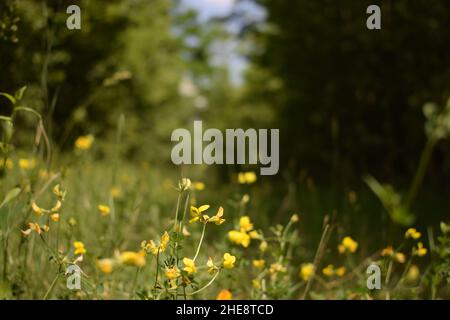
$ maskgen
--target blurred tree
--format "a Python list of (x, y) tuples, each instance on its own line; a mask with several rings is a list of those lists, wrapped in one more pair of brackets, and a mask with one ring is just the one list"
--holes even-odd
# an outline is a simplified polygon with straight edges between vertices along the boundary
[[(278, 125), (281, 129), (282, 147), (282, 160), (286, 163), (293, 160), (297, 168), (306, 167), (327, 180), (332, 176), (336, 181), (347, 177), (360, 178), (362, 172), (370, 172), (383, 179), (404, 177), (411, 174), (417, 165), (417, 159), (425, 140), (422, 106), (427, 101), (443, 102), (450, 93), (450, 58), (448, 54), (450, 47), (450, 3), (446, 1), (345, 1), (323, 0), (318, 1), (256, 0), (267, 12), (267, 20), (256, 26), (244, 26), (244, 30), (253, 37), (255, 45), (251, 58), (256, 65), (250, 71), (248, 85), (252, 87), (254, 97), (261, 97), (265, 102), (278, 110)], [(366, 27), (366, 7), (371, 4), (380, 4), (382, 11), (382, 30), (369, 31)], [(441, 176), (444, 169), (449, 174), (442, 161), (450, 156), (448, 147), (441, 147), (434, 162), (434, 177)], [(273, 88), (269, 83), (274, 83), (277, 91), (271, 95)], [(266, 76), (254, 78), (257, 73)]]

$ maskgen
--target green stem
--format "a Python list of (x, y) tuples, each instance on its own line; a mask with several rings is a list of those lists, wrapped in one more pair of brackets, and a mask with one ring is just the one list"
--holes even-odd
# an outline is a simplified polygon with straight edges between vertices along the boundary
[(52, 291), (58, 280), (60, 276), (60, 272), (58, 270), (58, 272), (51, 284), (45, 295), (44, 294), (43, 300), (47, 300)]
[(432, 153), (437, 141), (438, 140), (432, 137), (428, 139), (428, 140), (424, 149), (422, 153), (416, 173), (408, 193), (407, 198), (405, 204), (406, 208), (410, 208), (414, 200), (423, 181)]
[(199, 293), (204, 290), (212, 284), (215, 280), (219, 274), (220, 273), (220, 269), (209, 282), (203, 287), (193, 292), (189, 293), (186, 294), (190, 296), (197, 294), (198, 293)]
[(201, 236), (196, 252), (195, 257), (194, 255), (193, 261), (195, 262), (196, 259), (199, 253), (203, 240), (205, 232), (206, 227), (206, 223), (204, 223)]

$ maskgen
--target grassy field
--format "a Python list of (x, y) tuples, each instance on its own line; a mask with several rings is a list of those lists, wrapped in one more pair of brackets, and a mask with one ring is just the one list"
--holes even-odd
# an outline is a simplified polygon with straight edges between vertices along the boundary
[[(426, 219), (417, 219), (419, 226), (408, 228), (393, 224), (383, 207), (368, 187), (337, 194), (334, 190), (316, 186), (312, 177), (305, 173), (297, 177), (288, 177), (284, 184), (273, 185), (270, 179), (258, 177), (253, 171), (239, 172), (222, 181), (211, 167), (183, 168), (183, 177), (177, 167), (158, 167), (146, 162), (131, 161), (114, 153), (102, 158), (94, 136), (80, 136), (74, 143), (72, 151), (54, 152), (51, 163), (37, 146), (31, 151), (15, 150), (11, 144), (2, 162), (1, 193), (4, 199), (0, 206), (1, 248), (1, 276), (0, 297), (4, 299), (239, 299), (434, 299), (449, 298), (449, 227), (428, 209)], [(372, 262), (380, 266), (380, 290), (369, 290), (366, 269)], [(420, 201), (424, 207), (432, 204), (425, 195)], [(433, 208), (448, 207), (448, 203), (435, 204)], [(35, 136), (39, 146), (45, 140)], [(73, 277), (79, 270), (80, 278)]]

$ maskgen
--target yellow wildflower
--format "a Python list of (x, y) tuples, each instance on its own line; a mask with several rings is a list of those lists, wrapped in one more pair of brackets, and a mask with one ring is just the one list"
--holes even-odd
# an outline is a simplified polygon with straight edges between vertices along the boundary
[(86, 250), (83, 242), (79, 241), (75, 241), (73, 244), (73, 245), (75, 248), (74, 254), (76, 255), (80, 254), (81, 255), (86, 253)]
[(314, 276), (315, 272), (315, 266), (311, 263), (306, 263), (301, 266), (299, 276), (305, 281), (307, 281)]
[(32, 169), (34, 168), (36, 164), (36, 160), (34, 158), (30, 160), (29, 159), (21, 158), (18, 160), (18, 164), (21, 169), (27, 170)]
[(274, 263), (270, 265), (269, 271), (272, 275), (275, 274), (279, 272), (284, 273), (287, 271), (286, 267), (279, 263)]
[(142, 249), (144, 249), (147, 253), (149, 252), (153, 254), (154, 255), (156, 255), (165, 251), (169, 243), (170, 237), (166, 230), (163, 235), (161, 237), (159, 245), (156, 245), (153, 240), (148, 241), (150, 242), (143, 241), (141, 244)]
[(224, 268), (228, 269), (232, 269), (233, 268), (236, 261), (236, 257), (228, 253), (225, 253), (223, 257), (224, 260), (223, 263)]
[(240, 245), (246, 248), (249, 246), (250, 242), (250, 237), (247, 233), (235, 230), (231, 230), (228, 234), (230, 241), (238, 245)]
[(57, 213), (53, 213), (55, 214), (50, 215), (51, 220), (55, 222), (58, 222), (60, 219), (60, 215)]
[(146, 262), (145, 259), (145, 252), (143, 251), (136, 252), (132, 251), (126, 251), (119, 254), (119, 260), (122, 264), (129, 265), (133, 265), (140, 268), (144, 266)]
[(64, 200), (66, 193), (66, 191), (61, 190), (60, 185), (58, 184), (56, 185), (55, 185), (53, 189), (53, 193), (61, 200)]
[(336, 270), (336, 275), (340, 277), (343, 277), (345, 275), (346, 269), (344, 266), (342, 266), (337, 269)]
[(251, 239), (260, 239), (261, 237), (261, 235), (255, 230), (251, 231), (247, 234), (249, 235)]
[(179, 277), (180, 275), (180, 273), (177, 267), (176, 266), (172, 266), (174, 267), (166, 268), (165, 273), (166, 278), (170, 280), (173, 280)]
[[(209, 209), (210, 206), (208, 205), (203, 205), (199, 207), (191, 206), (190, 211), (190, 213), (192, 217), (189, 221), (191, 223), (193, 223), (199, 220), (202, 222), (205, 222), (204, 216), (202, 213)], [(207, 215), (206, 218), (207, 216), (209, 220), (209, 218)]]
[(426, 255), (427, 253), (427, 248), (424, 247), (422, 242), (418, 242), (417, 247), (418, 248), (413, 248), (413, 254), (418, 256), (421, 257)]
[(348, 251), (352, 253), (353, 253), (357, 250), (358, 246), (358, 243), (351, 238), (350, 236), (346, 236), (340, 245), (338, 245), (338, 251), (341, 253), (347, 252)]
[(37, 203), (33, 201), (31, 205), (31, 207), (34, 213), (38, 216), (42, 216), (46, 210), (42, 208), (41, 208), (36, 204)]
[(98, 207), (98, 209), (100, 213), (102, 216), (106, 216), (110, 214), (110, 207), (107, 205), (103, 204), (99, 204)]
[(214, 265), (213, 261), (211, 257), (209, 257), (206, 265), (207, 267), (207, 272), (212, 275), (218, 270), (218, 267)]
[(89, 134), (90, 135), (81, 136), (76, 139), (75, 143), (75, 147), (80, 150), (85, 150), (90, 149), (94, 141), (94, 139), (93, 135)]
[(405, 263), (406, 259), (406, 258), (405, 254), (401, 253), (395, 253), (395, 260), (400, 263), (402, 264)]
[(331, 264), (327, 265), (322, 271), (322, 272), (325, 276), (330, 277), (334, 275), (335, 273), (334, 266)]
[(411, 238), (415, 240), (419, 239), (421, 237), (421, 233), (419, 232), (414, 228), (409, 228), (405, 233), (405, 238)]
[(61, 208), (62, 204), (60, 200), (59, 199), (53, 207), (52, 207), (50, 211), (53, 213), (55, 213), (59, 212), (59, 211)]
[(41, 234), (41, 230), (40, 226), (36, 223), (30, 222), (28, 225), (28, 229), (26, 230), (21, 230), (21, 231), (24, 236), (28, 236), (32, 231), (34, 231), (39, 234)]
[(393, 247), (391, 246), (389, 246), (385, 248), (381, 251), (381, 256), (393, 256), (394, 252)]
[(240, 172), (238, 175), (238, 183), (243, 184), (251, 184), (257, 181), (257, 176), (254, 171), (249, 171), (247, 172)]
[(253, 225), (251, 222), (249, 217), (247, 216), (242, 216), (240, 219), (239, 224), (241, 232), (248, 232), (252, 230), (253, 229)]
[(183, 259), (183, 263), (185, 267), (184, 270), (185, 271), (189, 274), (193, 274), (197, 272), (197, 267), (196, 269), (195, 262), (193, 260), (186, 257), (184, 258)]
[(220, 291), (216, 299), (217, 300), (232, 300), (232, 294), (229, 290), (225, 289), (224, 289)]
[(113, 270), (113, 260), (108, 258), (104, 258), (106, 259), (100, 259), (96, 261), (96, 265), (101, 272), (108, 274), (112, 272)]
[(223, 207), (219, 207), (218, 212), (212, 217), (205, 220), (208, 222), (213, 222), (217, 225), (221, 225), (224, 221), (225, 223), (225, 219), (221, 218), (223, 217), (223, 211), (224, 211)]
[(205, 184), (202, 182), (194, 182), (193, 184), (193, 188), (196, 190), (201, 191), (205, 189)]
[(259, 269), (263, 268), (265, 264), (265, 260), (263, 259), (256, 259), (252, 261), (253, 266), (258, 269)]

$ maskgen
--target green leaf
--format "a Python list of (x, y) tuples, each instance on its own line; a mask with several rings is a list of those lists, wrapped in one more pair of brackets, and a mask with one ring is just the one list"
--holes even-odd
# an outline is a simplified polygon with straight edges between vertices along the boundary
[(16, 104), (16, 99), (11, 95), (7, 93), (0, 93), (0, 96), (4, 96), (5, 97), (14, 105)]
[(15, 95), (15, 99), (18, 101), (20, 101), (22, 99), (23, 95), (27, 88), (28, 87), (24, 86), (23, 87), (16, 91)]
[(21, 189), (17, 187), (12, 189), (8, 192), (0, 205), (0, 209), (5, 205), (14, 199), (20, 194), (21, 190)]

